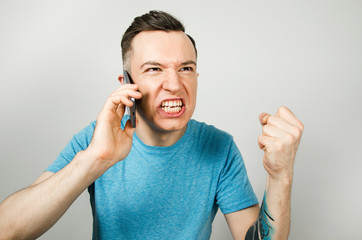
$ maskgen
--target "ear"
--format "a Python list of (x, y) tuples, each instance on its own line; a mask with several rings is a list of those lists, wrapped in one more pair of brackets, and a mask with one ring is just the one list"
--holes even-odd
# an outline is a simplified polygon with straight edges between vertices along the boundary
[(123, 84), (124, 76), (125, 75), (121, 74), (118, 76), (118, 81), (122, 84)]
[(196, 76), (199, 77), (199, 73), (197, 73)]

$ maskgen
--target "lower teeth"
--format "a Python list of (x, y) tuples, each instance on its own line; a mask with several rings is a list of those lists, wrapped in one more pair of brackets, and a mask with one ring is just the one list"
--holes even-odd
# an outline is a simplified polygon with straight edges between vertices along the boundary
[(172, 107), (174, 108), (166, 107), (161, 108), (167, 113), (177, 113), (181, 111), (181, 107)]

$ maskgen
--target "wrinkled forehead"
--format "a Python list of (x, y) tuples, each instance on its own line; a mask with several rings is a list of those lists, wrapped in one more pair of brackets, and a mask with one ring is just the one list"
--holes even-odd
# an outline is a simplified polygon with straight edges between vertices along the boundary
[(192, 61), (196, 62), (196, 53), (193, 45), (191, 41), (185, 33), (181, 31), (172, 31), (168, 32), (162, 31), (144, 31), (135, 36), (132, 42), (131, 51), (131, 68), (139, 68), (143, 64), (148, 61), (152, 61), (159, 62), (165, 64), (179, 63), (181, 62)]

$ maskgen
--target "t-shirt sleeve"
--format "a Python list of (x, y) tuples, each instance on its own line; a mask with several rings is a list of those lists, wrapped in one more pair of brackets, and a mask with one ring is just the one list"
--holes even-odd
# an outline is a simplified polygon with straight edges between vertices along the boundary
[(63, 168), (74, 159), (75, 155), (80, 151), (82, 151), (86, 149), (89, 145), (91, 141), (93, 134), (95, 126), (95, 122), (92, 122), (92, 123), (76, 134), (72, 137), (72, 138), (60, 153), (56, 159), (45, 171), (48, 171), (56, 173), (57, 172)]
[(232, 140), (227, 160), (219, 178), (218, 187), (217, 185), (216, 203), (219, 207), (221, 211), (225, 214), (233, 212), (247, 208), (258, 203), (258, 200), (254, 192), (248, 177), (244, 162), (241, 154), (234, 141)]

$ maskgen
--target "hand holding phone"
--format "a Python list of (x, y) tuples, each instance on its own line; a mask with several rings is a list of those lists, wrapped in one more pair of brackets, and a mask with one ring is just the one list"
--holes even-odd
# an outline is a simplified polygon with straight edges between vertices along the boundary
[[(126, 114), (129, 114), (130, 116), (130, 121), (133, 128), (137, 127), (136, 126), (136, 102), (134, 98), (132, 97), (129, 99), (133, 102), (133, 106), (131, 107), (126, 106)], [(124, 76), (124, 81), (123, 79), (124, 84), (130, 84), (134, 83), (129, 73), (126, 70), (123, 72)]]

